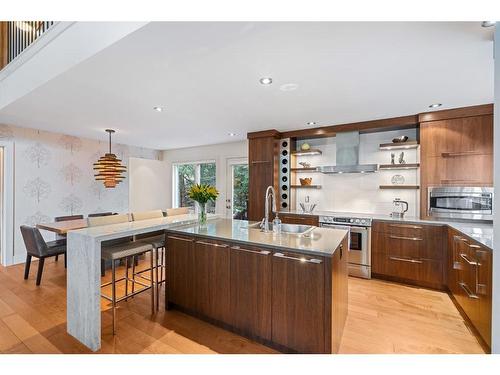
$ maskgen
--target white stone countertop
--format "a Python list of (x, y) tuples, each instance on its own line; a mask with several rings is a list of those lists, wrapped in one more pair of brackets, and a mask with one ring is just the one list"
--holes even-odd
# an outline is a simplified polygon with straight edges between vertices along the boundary
[(289, 211), (280, 211), (280, 213), (287, 214), (322, 216), (341, 216), (370, 218), (373, 220), (421, 224), (436, 225), (446, 225), (458, 231), (492, 250), (493, 250), (493, 222), (474, 222), (438, 220), (425, 220), (415, 217), (394, 218), (388, 215), (361, 213), (326, 211), (315, 211), (312, 213), (304, 213), (299, 210), (291, 210)]
[(194, 235), (207, 238), (225, 240), (245, 245), (254, 245), (272, 249), (289, 251), (318, 256), (332, 256), (347, 234), (347, 230), (321, 228), (316, 227), (308, 234), (301, 235), (285, 233), (277, 234), (272, 232), (266, 233), (256, 228), (248, 228), (253, 222), (238, 220), (224, 219), (210, 220), (205, 227), (201, 227), (197, 224), (192, 224), (170, 228), (169, 232), (183, 234)]
[[(198, 216), (194, 214), (188, 214), (182, 215), (169, 216), (161, 218), (135, 221), (131, 221), (124, 223), (106, 225), (89, 227), (82, 229), (70, 231), (68, 233), (68, 238), (74, 235), (87, 236), (102, 241), (114, 239), (150, 232), (162, 230), (181, 225), (196, 223), (198, 222)], [(218, 218), (220, 216), (213, 214), (207, 214), (208, 221)]]

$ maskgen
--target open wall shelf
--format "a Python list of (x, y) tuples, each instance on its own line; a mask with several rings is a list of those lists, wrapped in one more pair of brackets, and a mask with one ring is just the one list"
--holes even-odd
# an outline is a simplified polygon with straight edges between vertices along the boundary
[(408, 142), (394, 143), (388, 143), (380, 144), (379, 147), (380, 150), (399, 150), (410, 149), (414, 149), (419, 147), (419, 143), (416, 141), (406, 141)]
[(311, 149), (307, 150), (295, 150), (291, 151), (291, 154), (296, 156), (315, 155), (321, 155), (322, 153), (322, 151), (318, 149)]
[(320, 189), (321, 187), (321, 185), (292, 185), (289, 187), (299, 189), (301, 188), (310, 189)]
[(317, 168), (315, 167), (310, 167), (306, 168), (290, 168), (290, 171), (293, 172), (307, 172), (311, 173), (314, 172), (318, 172)]
[(402, 170), (413, 169), (417, 169), (420, 167), (420, 163), (410, 163), (406, 164), (383, 164), (379, 165), (379, 169), (382, 170)]
[(397, 190), (395, 189), (406, 190), (417, 190), (421, 187), (418, 185), (399, 185), (396, 184), (392, 185), (380, 185), (379, 188), (382, 189), (392, 189)]

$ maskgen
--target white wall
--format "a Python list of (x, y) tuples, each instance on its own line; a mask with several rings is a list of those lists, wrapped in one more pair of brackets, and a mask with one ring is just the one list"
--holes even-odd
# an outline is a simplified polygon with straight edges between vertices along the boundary
[[(94, 180), (93, 163), (108, 150), (107, 137), (103, 132), (103, 142), (55, 133), (0, 124), (0, 141), (11, 146), (14, 151), (14, 204), (13, 217), (9, 218), (14, 221), (14, 245), (6, 250), (7, 254), (4, 260), (11, 264), (25, 261), (25, 248), (19, 228), (22, 224), (35, 225), (41, 222), (53, 221), (55, 216), (92, 213), (105, 211), (128, 212), (129, 192), (127, 179), (114, 189), (105, 189), (101, 183)], [(159, 159), (161, 155), (159, 151), (118, 144), (113, 144), (113, 152), (127, 165), (130, 156), (152, 159)], [(55, 236), (43, 230), (45, 238), (51, 241)]]
[(164, 210), (168, 207), (168, 190), (166, 181), (168, 180), (167, 163), (159, 160), (151, 160), (131, 157), (129, 160), (129, 208), (130, 212), (144, 211), (158, 209)]
[(163, 151), (162, 159), (167, 163), (167, 176), (166, 185), (168, 188), (168, 197), (167, 206), (172, 207), (172, 164), (182, 162), (191, 162), (213, 160), (216, 162), (216, 187), (219, 191), (220, 195), (216, 203), (216, 213), (223, 215), (225, 214), (226, 184), (227, 186), (227, 162), (228, 158), (244, 158), (248, 157), (248, 148), (247, 141), (236, 142), (205, 146), (169, 150)]
[[(299, 184), (298, 177), (313, 177), (312, 183), (323, 186), (320, 190), (304, 189), (296, 189), (296, 197), (297, 209), (299, 203), (304, 201), (305, 196), (310, 196), (310, 203), (317, 203), (317, 210), (327, 210), (343, 212), (370, 213), (390, 213), (393, 207), (392, 202), (394, 198), (399, 198), (409, 203), (408, 216), (419, 216), (419, 190), (380, 190), (378, 185), (391, 185), (391, 178), (397, 174), (402, 175), (405, 179), (405, 184), (418, 185), (418, 170), (381, 170), (377, 173), (361, 174), (341, 174), (329, 175), (318, 173), (297, 173), (297, 184)], [(390, 143), (395, 136), (407, 135), (411, 141), (416, 139), (416, 129), (408, 130), (373, 133), (360, 135), (360, 150), (359, 163), (364, 164), (390, 164), (390, 157), (391, 151), (379, 150), (379, 143)], [(312, 148), (318, 148), (322, 150), (322, 155), (308, 156), (297, 156), (297, 162), (306, 161), (315, 166), (336, 165), (336, 137), (323, 139), (307, 140)], [(419, 153), (417, 149), (404, 150), (406, 163), (414, 163), (419, 161)], [(395, 150), (396, 162), (401, 151)]]
[(500, 51), (500, 26), (497, 22), (495, 33), (495, 74), (495, 91), (494, 114), (494, 185), (496, 192), (494, 206), (495, 207), (494, 216), (494, 242), (493, 246), (495, 250), (493, 258), (493, 315), (492, 328), (492, 349), (493, 353), (500, 354), (500, 257), (497, 250), (500, 246), (500, 196), (498, 188), (500, 185)]

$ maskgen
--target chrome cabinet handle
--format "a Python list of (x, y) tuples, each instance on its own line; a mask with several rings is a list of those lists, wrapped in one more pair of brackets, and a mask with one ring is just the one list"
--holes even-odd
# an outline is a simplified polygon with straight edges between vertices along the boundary
[(192, 239), (185, 238), (174, 236), (168, 236), (169, 239), (179, 240), (182, 241), (191, 242), (194, 240)]
[(270, 254), (270, 251), (263, 250), (259, 251), (251, 250), (242, 248), (239, 246), (232, 246), (231, 249), (236, 250), (237, 250), (245, 252), (252, 253), (260, 255), (266, 255), (266, 256)]
[(410, 259), (395, 257), (391, 257), (389, 258), (390, 260), (401, 261), (411, 263), (416, 263), (420, 264), (423, 263), (422, 261), (414, 259)]
[(314, 258), (310, 259), (304, 258), (299, 258), (288, 256), (282, 253), (274, 253), (273, 256), (276, 257), (293, 260), (301, 262), (308, 263), (321, 264), (322, 262), (322, 260)]
[(482, 248), (478, 245), (472, 244), (469, 244), (470, 249), (471, 248), (478, 249)]
[(420, 241), (424, 240), (422, 238), (412, 237), (396, 236), (392, 236), (391, 234), (390, 238), (393, 239), (409, 240), (414, 241)]
[(441, 183), (450, 183), (459, 182), (474, 183), (478, 183), (482, 182), (478, 180), (460, 179), (441, 179)]
[(477, 299), (479, 298), (476, 294), (472, 293), (466, 283), (462, 282), (459, 282), (459, 286), (464, 290), (468, 297), (473, 299)]
[(423, 227), (414, 225), (397, 224), (389, 224), (389, 227), (405, 228), (416, 229), (423, 229)]
[(477, 265), (479, 264), (475, 261), (470, 260), (467, 256), (467, 255), (462, 253), (460, 254), (461, 258), (462, 258), (470, 265)]
[(209, 242), (200, 241), (196, 241), (197, 244), (200, 244), (205, 245), (218, 247), (225, 248), (229, 246), (230, 245), (224, 244), (208, 243)]

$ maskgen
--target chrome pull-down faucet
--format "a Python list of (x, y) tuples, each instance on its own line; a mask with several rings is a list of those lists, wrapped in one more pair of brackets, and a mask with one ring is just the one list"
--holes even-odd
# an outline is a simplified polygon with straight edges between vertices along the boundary
[(276, 195), (275, 190), (273, 186), (268, 186), (266, 190), (265, 197), (265, 215), (261, 223), (261, 226), (264, 232), (268, 232), (270, 231), (269, 224), (269, 197), (271, 194), (272, 200), (272, 209), (274, 213), (275, 211), (275, 219), (278, 215), (276, 205)]

